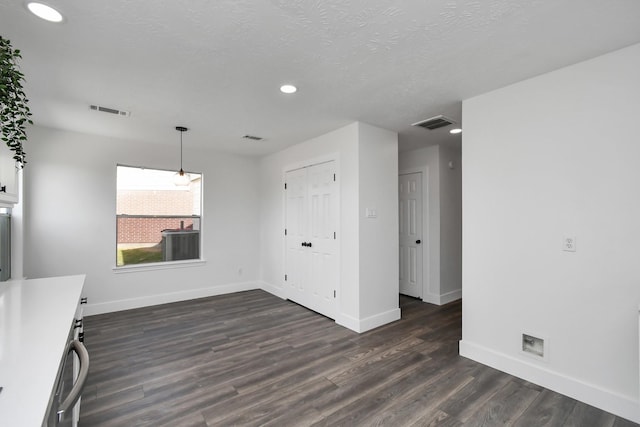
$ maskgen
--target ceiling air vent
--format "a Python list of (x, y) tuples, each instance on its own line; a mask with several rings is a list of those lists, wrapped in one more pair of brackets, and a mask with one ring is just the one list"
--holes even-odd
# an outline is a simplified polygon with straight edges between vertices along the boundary
[(90, 109), (96, 111), (117, 115), (125, 117), (129, 117), (131, 113), (129, 111), (125, 111), (112, 108), (95, 105), (90, 105)]
[(439, 115), (434, 117), (421, 121), (411, 124), (414, 126), (422, 127), (427, 129), (432, 130), (450, 125), (456, 123), (456, 122), (442, 115)]
[(246, 134), (248, 135), (244, 135), (242, 138), (256, 141), (260, 141), (264, 139), (264, 138), (256, 136), (250, 135)]

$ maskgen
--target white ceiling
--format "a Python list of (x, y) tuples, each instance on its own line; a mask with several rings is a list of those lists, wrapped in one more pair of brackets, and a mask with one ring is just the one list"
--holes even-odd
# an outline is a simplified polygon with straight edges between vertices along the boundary
[[(0, 3), (0, 33), (24, 54), (21, 65), (27, 80), (26, 89), (36, 124), (94, 134), (177, 145), (179, 138), (174, 125), (185, 125), (191, 129), (184, 137), (186, 151), (190, 145), (251, 155), (267, 154), (358, 120), (399, 132), (401, 150), (441, 143), (459, 144), (461, 137), (447, 134), (448, 128), (432, 131), (410, 127), (411, 123), (439, 114), (461, 121), (461, 100), (552, 70), (640, 42), (640, 0), (632, 0), (288, 0), (135, 0), (46, 0), (65, 15), (64, 24), (50, 24), (29, 14), (22, 0)], [(89, 110), (89, 103), (131, 111), (128, 119)], [(284, 82), (300, 87), (294, 96), (278, 92)], [(240, 138), (247, 133), (266, 138), (258, 143)]]

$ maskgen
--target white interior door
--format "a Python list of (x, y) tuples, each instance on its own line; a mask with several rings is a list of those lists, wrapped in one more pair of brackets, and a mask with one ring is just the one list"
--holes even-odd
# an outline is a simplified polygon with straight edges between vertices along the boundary
[(306, 222), (308, 214), (307, 209), (307, 197), (306, 170), (300, 169), (286, 173), (286, 267), (285, 283), (287, 295), (294, 295), (298, 293), (304, 292), (306, 278), (304, 277), (306, 272), (302, 267), (307, 263), (306, 259), (307, 255), (302, 244), (306, 236), (306, 232), (307, 226)]
[(286, 278), (285, 285), (286, 297), (328, 317), (335, 317), (336, 294), (339, 274), (338, 267), (337, 235), (336, 234), (338, 217), (337, 196), (337, 185), (335, 179), (335, 162), (332, 161), (292, 171), (286, 173), (286, 255), (285, 264)]
[(328, 162), (307, 168), (308, 175), (309, 215), (308, 245), (307, 249), (310, 253), (309, 293), (312, 300), (312, 309), (333, 318), (338, 277), (337, 240), (336, 232), (338, 216), (334, 162)]
[(399, 258), (400, 270), (399, 285), (400, 293), (414, 297), (422, 298), (423, 257), (422, 230), (422, 172), (399, 175), (399, 245), (400, 249)]

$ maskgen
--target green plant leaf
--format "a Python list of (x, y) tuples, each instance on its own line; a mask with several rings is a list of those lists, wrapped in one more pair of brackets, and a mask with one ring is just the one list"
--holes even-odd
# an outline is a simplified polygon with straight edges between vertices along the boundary
[(24, 75), (18, 67), (17, 60), (22, 58), (20, 49), (13, 49), (10, 40), (0, 37), (0, 120), (2, 140), (14, 153), (13, 157), (16, 161), (19, 168), (23, 168), (26, 163), (25, 153), (23, 149), (23, 142), (27, 140), (25, 127), (26, 123), (33, 124), (30, 118), (31, 114), (28, 104), (29, 101), (24, 92), (22, 84), (24, 80)]

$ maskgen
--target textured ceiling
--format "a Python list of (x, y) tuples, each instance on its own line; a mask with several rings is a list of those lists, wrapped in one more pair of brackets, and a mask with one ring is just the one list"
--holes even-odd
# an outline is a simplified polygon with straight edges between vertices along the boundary
[[(0, 3), (0, 33), (23, 52), (22, 68), (27, 78), (26, 89), (36, 124), (88, 133), (175, 145), (178, 140), (174, 125), (186, 125), (192, 130), (185, 136), (185, 147), (198, 146), (250, 155), (265, 155), (357, 120), (399, 132), (401, 150), (441, 143), (459, 144), (461, 137), (448, 135), (448, 128), (430, 131), (409, 124), (441, 113), (460, 122), (462, 100), (533, 76), (640, 42), (640, 0), (503, 0), (406, 0), (402, 1), (362, 0), (177, 0), (162, 2), (155, 0), (47, 0), (65, 15), (64, 24), (47, 23), (29, 14), (21, 1)], [(131, 111), (131, 117), (122, 118), (89, 110), (89, 103)], [(295, 95), (282, 95), (277, 88), (287, 81), (300, 87)], [(241, 139), (247, 133), (266, 138), (259, 142)]]

